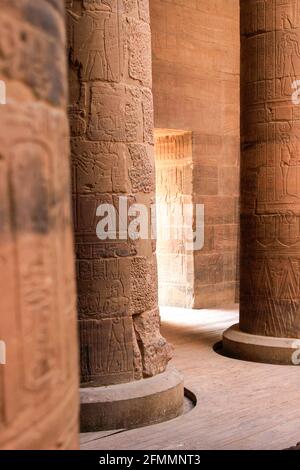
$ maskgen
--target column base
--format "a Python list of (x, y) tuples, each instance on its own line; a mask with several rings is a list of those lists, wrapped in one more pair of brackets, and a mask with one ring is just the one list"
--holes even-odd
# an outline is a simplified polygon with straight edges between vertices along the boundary
[(113, 385), (108, 387), (86, 388), (81, 388), (80, 393), (81, 409), (80, 424), (81, 432), (93, 432), (118, 429), (129, 429), (158, 423), (172, 419), (181, 415), (183, 411), (184, 392), (183, 377), (175, 368), (169, 367), (165, 372), (154, 377), (124, 384)]
[(282, 365), (299, 365), (300, 353), (300, 339), (270, 337), (254, 335), (242, 332), (237, 324), (225, 331), (223, 335), (223, 352), (226, 356), (238, 359), (254, 362)]

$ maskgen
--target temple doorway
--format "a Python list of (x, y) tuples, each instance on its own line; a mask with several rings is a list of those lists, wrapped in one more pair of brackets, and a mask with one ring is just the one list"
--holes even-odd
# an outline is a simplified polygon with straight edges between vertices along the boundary
[(158, 270), (159, 302), (160, 306), (170, 306), (192, 308), (194, 301), (194, 255), (187, 240), (192, 240), (193, 224), (193, 194), (192, 161), (192, 133), (187, 131), (164, 129), (155, 129), (156, 194), (157, 230), (157, 250)]

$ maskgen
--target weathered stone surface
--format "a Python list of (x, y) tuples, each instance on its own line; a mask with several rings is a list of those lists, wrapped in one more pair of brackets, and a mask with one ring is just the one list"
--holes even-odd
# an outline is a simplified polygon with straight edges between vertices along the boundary
[(241, 306), (240, 327), (242, 331), (256, 335), (289, 338), (300, 338), (300, 304), (299, 275), (300, 249), (299, 235), (300, 195), (299, 180), (300, 170), (299, 139), (300, 121), (299, 106), (292, 103), (293, 81), (300, 78), (300, 16), (298, 2), (297, 1), (273, 2), (241, 1), (242, 19), (242, 73), (243, 95), (242, 107), (241, 214)]
[(154, 198), (155, 180), (153, 149), (153, 108), (151, 86), (151, 49), (148, 0), (128, 1), (75, 0), (67, 2), (68, 46), (70, 69), (70, 106), (74, 215), (77, 262), (77, 273), (81, 360), (81, 383), (84, 388), (128, 382), (163, 373), (170, 358), (170, 348), (160, 334), (157, 292), (157, 272), (154, 245), (151, 240), (133, 241), (129, 239), (100, 241), (96, 234), (96, 227), (99, 220), (96, 216), (97, 207), (102, 203), (111, 204), (118, 209), (118, 196), (128, 196), (130, 205), (136, 202), (145, 204), (149, 207)]
[(69, 135), (65, 105), (66, 75), (63, 19), (57, 10), (62, 11), (62, 1), (21, 1), (2, 2), (0, 25), (0, 79), (6, 82), (8, 104), (0, 106), (1, 149), (0, 158), (0, 339), (6, 343), (7, 365), (0, 365), (0, 449), (72, 449), (78, 447), (78, 382), (76, 318), (73, 250), (70, 200), (69, 149)]
[[(156, 175), (157, 226), (157, 245), (159, 285), (159, 299), (160, 305), (167, 305), (192, 307), (194, 303), (194, 267), (193, 252), (187, 250), (187, 242), (192, 241), (192, 220), (184, 220), (186, 213), (185, 205), (192, 204), (193, 185), (192, 146), (192, 133), (181, 131), (174, 132), (161, 129), (156, 131), (155, 153)], [(166, 236), (167, 232), (171, 236)]]
[[(237, 231), (238, 221), (237, 212), (239, 193), (239, 114), (240, 110), (239, 87), (240, 62), (239, 57), (239, 0), (217, 0), (213, 2), (205, 0), (182, 1), (176, 0), (151, 0), (150, 5), (152, 36), (153, 66), (153, 85), (155, 120), (155, 129), (183, 130), (192, 132), (192, 182), (186, 194), (192, 197), (192, 202), (205, 205), (205, 244), (203, 250), (195, 252), (193, 261), (185, 257), (176, 259), (171, 247), (168, 257), (161, 262), (165, 273), (172, 273), (172, 277), (184, 273), (181, 284), (170, 282), (169, 290), (174, 292), (166, 300), (170, 305), (192, 306), (199, 308), (222, 306), (226, 303), (232, 303), (236, 299), (237, 283), (237, 266), (235, 254), (238, 244)], [(224, 262), (218, 261), (217, 275), (212, 274), (211, 260), (227, 257), (226, 266)], [(176, 273), (172, 270), (177, 261)], [(175, 162), (172, 169), (175, 173)], [(188, 287), (184, 290), (183, 283)], [(158, 251), (161, 245), (159, 241)]]

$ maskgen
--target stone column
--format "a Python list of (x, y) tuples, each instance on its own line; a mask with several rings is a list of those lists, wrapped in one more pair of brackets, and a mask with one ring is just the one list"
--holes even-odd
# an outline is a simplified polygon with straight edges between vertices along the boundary
[[(188, 249), (188, 241), (193, 240), (192, 214), (187, 214), (186, 206), (193, 207), (193, 173), (192, 132), (182, 131), (175, 131), (164, 129), (155, 129), (156, 194), (157, 208), (157, 247), (158, 261), (159, 297), (160, 305), (189, 308), (193, 308), (195, 279), (194, 264), (194, 251)], [(169, 238), (173, 238), (171, 242), (165, 236), (169, 233)]]
[(256, 361), (287, 364), (297, 364), (299, 360), (297, 341), (300, 337), (300, 218), (300, 108), (295, 81), (300, 79), (300, 6), (298, 1), (292, 0), (283, 2), (275, 0), (261, 1), (241, 0), (242, 37), (242, 103), (241, 112), (242, 134), (241, 177), (241, 273), (240, 324), (225, 332), (224, 345), (228, 353), (237, 357)]
[[(181, 411), (183, 396), (182, 380), (178, 373), (167, 369), (172, 350), (160, 333), (160, 322), (157, 297), (157, 274), (155, 244), (150, 238), (143, 240), (131, 240), (127, 234), (127, 208), (136, 203), (145, 205), (148, 211), (154, 201), (155, 179), (153, 148), (153, 110), (151, 86), (151, 42), (148, 0), (71, 0), (66, 2), (68, 16), (71, 143), (72, 151), (74, 216), (76, 244), (81, 364), (81, 428), (85, 431), (136, 426), (177, 416)], [(118, 224), (116, 229), (110, 226), (110, 238), (101, 241), (96, 232), (101, 216), (98, 207), (104, 204), (109, 205)], [(126, 213), (119, 218), (122, 204)]]
[(0, 22), (0, 85), (1, 89), (0, 120), (0, 363), (0, 449), (76, 449), (78, 445), (78, 383), (75, 285), (70, 198), (69, 151), (68, 122), (66, 112), (67, 85), (65, 51), (64, 5), (62, 1), (30, 0), (2, 0)]

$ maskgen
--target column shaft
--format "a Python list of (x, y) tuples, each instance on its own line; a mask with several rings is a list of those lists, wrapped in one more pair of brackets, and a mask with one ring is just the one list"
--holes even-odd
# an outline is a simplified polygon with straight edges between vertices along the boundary
[[(76, 0), (67, 2), (70, 78), (70, 106), (74, 215), (76, 245), (81, 364), (81, 386), (85, 388), (123, 384), (164, 373), (171, 356), (171, 349), (160, 333), (160, 324), (157, 295), (157, 274), (155, 244), (150, 238), (142, 240), (132, 240), (126, 232), (127, 209), (136, 203), (143, 204), (148, 212), (154, 200), (155, 183), (153, 123), (153, 108), (151, 86), (151, 39), (148, 0), (129, 1), (113, 0)], [(96, 232), (101, 220), (99, 209), (104, 204), (109, 205), (112, 212), (112, 220), (117, 222), (117, 228), (109, 227), (110, 237), (105, 240), (100, 239)], [(120, 217), (125, 228), (119, 226), (120, 197), (126, 198), (125, 207), (126, 213)], [(103, 419), (99, 427), (112, 426)], [(118, 412), (115, 405), (112, 415)], [(83, 423), (84, 430), (90, 429)], [(92, 410), (91, 419), (96, 414)]]
[(1, 99), (0, 112), (0, 296), (0, 449), (72, 449), (78, 447), (78, 381), (75, 283), (70, 198), (69, 151), (69, 137), (66, 110), (67, 87), (65, 48), (64, 6), (62, 1), (31, 0), (1, 1), (0, 34), (0, 76), (2, 91), (6, 87), (6, 99)]

